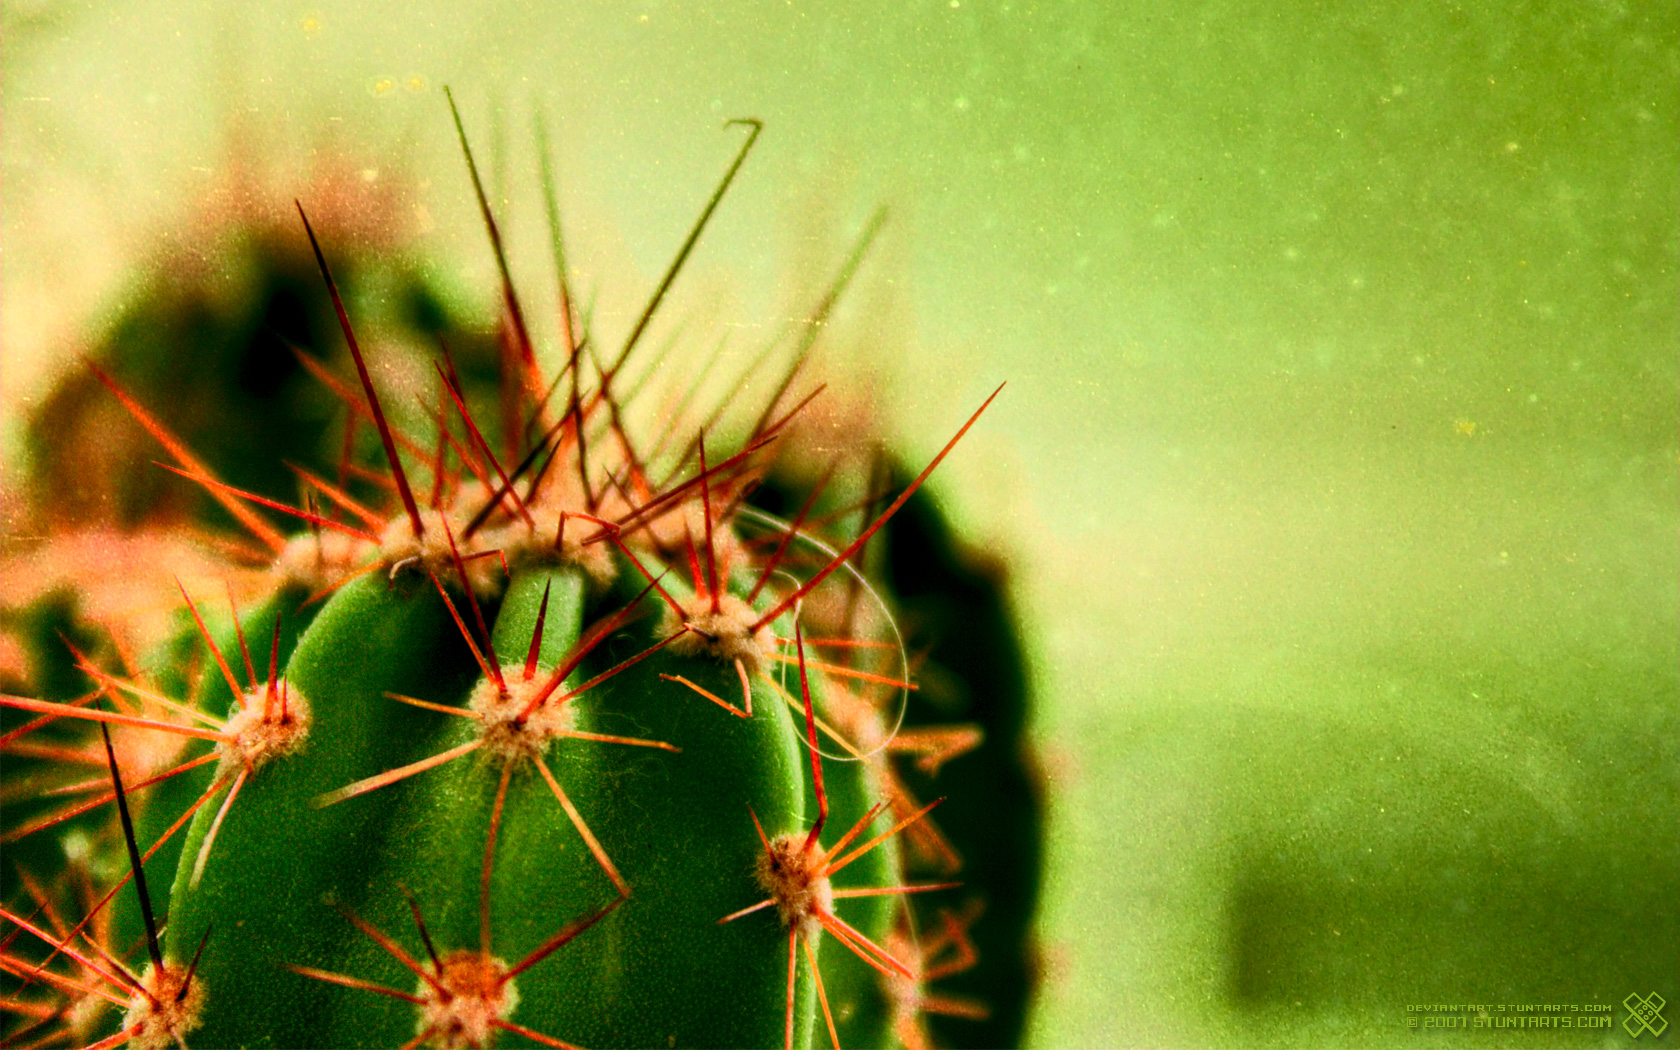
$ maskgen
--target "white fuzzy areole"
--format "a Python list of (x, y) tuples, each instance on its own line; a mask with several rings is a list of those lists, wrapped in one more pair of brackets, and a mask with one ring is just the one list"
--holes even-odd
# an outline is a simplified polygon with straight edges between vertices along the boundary
[(150, 964), (140, 978), (144, 993), (137, 992), (123, 1018), (123, 1029), (132, 1033), (126, 1045), (133, 1050), (163, 1050), (183, 1044), (185, 1035), (198, 1028), (202, 1022), (205, 993), (201, 981), (196, 976), (187, 984), (185, 970), (166, 956), (162, 969)]
[(682, 624), (677, 624), (674, 612), (666, 606), (664, 631), (671, 634), (683, 625), (690, 629), (670, 645), (675, 654), (687, 656), (709, 655), (724, 663), (742, 662), (750, 675), (758, 671), (767, 657), (768, 626), (748, 631), (761, 615), (743, 600), (728, 593), (718, 597), (718, 611), (713, 612), (711, 598), (697, 595), (683, 603)]
[[(458, 552), (469, 585), (479, 598), (493, 598), (500, 594), (505, 581), (500, 557), (478, 556), (495, 549), (481, 544), (479, 535), (467, 540), (462, 537), (466, 522), (429, 507), (418, 507), (418, 513), (425, 534), (417, 539), (406, 511), (395, 516), (384, 527), (379, 537), (380, 558), (393, 575), (406, 570), (428, 571), (446, 585), (460, 582), (455, 557)], [(450, 542), (451, 535), (456, 540), (453, 551)]]
[(783, 834), (771, 841), (769, 849), (760, 855), (755, 872), (758, 883), (772, 899), (784, 926), (797, 926), (801, 935), (814, 947), (821, 930), (818, 913), (833, 914), (833, 890), (829, 878), (820, 874), (828, 855), (819, 844), (813, 843), (809, 852), (805, 852), (806, 834)]
[[(223, 773), (236, 766), (254, 771), (272, 759), (296, 752), (307, 739), (312, 723), (312, 711), (306, 696), (283, 678), (275, 681), (276, 698), (268, 702), (268, 687), (265, 682), (242, 697), (242, 706), (227, 721), (224, 732), (233, 739), (219, 742), (216, 749), (221, 757), (218, 770)], [(284, 690), (284, 705), (279, 697)]]
[(415, 993), (425, 1001), (417, 1007), (416, 1034), (430, 1033), (425, 1045), (442, 1050), (476, 1050), (493, 1044), (497, 1030), (492, 1021), (507, 1020), (518, 1006), (519, 996), (514, 981), (507, 977), (508, 966), (502, 960), (474, 951), (458, 951), (444, 957), (437, 980), (443, 987), (443, 992), (424, 979), (420, 981)]
[(342, 578), (373, 556), (374, 545), (367, 540), (332, 529), (323, 528), (317, 532), (304, 532), (289, 539), (275, 561), (274, 571), (287, 582), (299, 584), (311, 590), (322, 588)]
[(546, 685), (549, 675), (539, 668), (529, 681), (525, 680), (522, 664), (501, 667), (505, 691), (489, 678), (481, 679), (469, 699), (468, 709), (480, 717), (480, 729), (488, 754), (504, 762), (541, 758), (556, 735), (572, 728), (577, 716), (570, 703), (555, 700), (566, 691), (563, 684), (527, 714), (526, 710)]

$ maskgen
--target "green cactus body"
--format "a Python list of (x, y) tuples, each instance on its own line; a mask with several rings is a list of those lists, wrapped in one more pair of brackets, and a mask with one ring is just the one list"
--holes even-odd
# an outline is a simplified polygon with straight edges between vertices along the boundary
[[(823, 938), (818, 956), (840, 1046), (845, 1047), (893, 1046), (892, 1007), (884, 982), (888, 978), (832, 936)], [(855, 826), (884, 795), (867, 760), (825, 762), (825, 784), (830, 804), (830, 838)], [(896, 886), (900, 879), (900, 859), (896, 843), (889, 840), (833, 876), (835, 891)], [(904, 903), (893, 895), (839, 899), (834, 906), (838, 917), (868, 936), (875, 944), (886, 945), (896, 916)], [(859, 836), (863, 842), (892, 829), (893, 814), (890, 807), (875, 818)]]
[(309, 704), (312, 725), (300, 750), (256, 769), (226, 817), (197, 886), (191, 884), (191, 868), (218, 811), (206, 805), (193, 820), (171, 897), (168, 945), (176, 959), (190, 958), (208, 929), (214, 949), (207, 945), (199, 972), (206, 996), (204, 1026), (195, 1038), (205, 1046), (317, 1046), (398, 1045), (412, 1036), (412, 1025), (378, 1025), (382, 1012), (347, 1003), (341, 989), (277, 968), (279, 962), (379, 977), (390, 969), (376, 945), (343, 931), (326, 905), (334, 899), (389, 927), (400, 917), (402, 899), (390, 895), (391, 875), (374, 864), (402, 801), (400, 789), (356, 800), (361, 804), (312, 811), (308, 800), (365, 775), (422, 758), (429, 718), (384, 696), (386, 690), (455, 700), (470, 682), (472, 661), (435, 590), (424, 577), (369, 575), (351, 582), (330, 600), (300, 640), (284, 674), (294, 693)]
[[(415, 983), (402, 964), (330, 908), (335, 903), (421, 953), (395, 887), (411, 890), (442, 954), (483, 944), (480, 886), (487, 835), (498, 826), (488, 900), (490, 950), (508, 966), (535, 950), (566, 924), (614, 900), (614, 884), (532, 762), (482, 744), (484, 720), (423, 710), (387, 698), (393, 692), (455, 708), (489, 684), (472, 685), (468, 650), (435, 588), (417, 571), (354, 580), (328, 602), (286, 666), (285, 681), (309, 703), (312, 722), (304, 747), (253, 772), (224, 818), (198, 884), (191, 869), (219, 810), (206, 804), (192, 823), (171, 900), (170, 951), (189, 958), (208, 927), (233, 924), (236, 934), (207, 946), (199, 972), (207, 996), (201, 1040), (208, 1045), (384, 1045), (413, 1037), (417, 1021), (411, 1008), (273, 965), (277, 961), (406, 990)], [(620, 1045), (773, 1045), (781, 1033), (786, 984), (785, 937), (771, 915), (720, 927), (717, 920), (753, 901), (750, 871), (759, 848), (752, 815), (772, 834), (796, 831), (803, 820), (799, 754), (785, 702), (767, 683), (755, 682), (752, 719), (735, 719), (662, 675), (679, 676), (717, 693), (740, 687), (733, 667), (708, 656), (660, 651), (567, 703), (571, 730), (663, 742), (681, 751), (559, 737), (543, 749), (543, 761), (631, 886), (634, 902), (590, 932), (589, 950), (557, 954), (519, 975), (516, 1023), (571, 1041)], [(535, 682), (574, 651), (587, 614), (614, 602), (589, 603), (590, 580), (577, 568), (535, 568), (515, 572), (494, 621), (494, 653), (509, 681), (519, 680), (541, 615)], [(560, 690), (597, 675), (658, 642), (659, 617), (649, 617), (589, 654)], [(310, 803), (361, 778), (465, 747), (476, 751), (387, 786), (321, 808)], [(801, 975), (799, 1045), (805, 1045), (815, 1000)], [(690, 1004), (711, 995), (722, 973), (729, 976), (727, 1004), (696, 1012)], [(491, 819), (504, 767), (508, 783), (498, 820)]]
[[(216, 647), (239, 678), (246, 674), (241, 648), (249, 650), (256, 682), (246, 682), (248, 690), (267, 680), (270, 661), (285, 668), (301, 634), (321, 605), (305, 605), (306, 592), (296, 585), (283, 585), (270, 597), (241, 616), (237, 628), (225, 605), (198, 607)], [(171, 826), (214, 783), (218, 763), (212, 762), (161, 782), (138, 795), (134, 816), (136, 836), (143, 849), (163, 841), (145, 867), (152, 886), (171, 886), (191, 828), (169, 834)], [(236, 698), (215, 663), (197, 623), (183, 609), (176, 636), (153, 663), (151, 679), (160, 693), (167, 696), (196, 696), (198, 709), (222, 715), (236, 710)], [(137, 898), (131, 894), (119, 894), (113, 901), (112, 941), (119, 944), (135, 943), (144, 934)], [(190, 739), (175, 760), (186, 761), (213, 751), (211, 744)], [(196, 692), (183, 673), (190, 668), (198, 668)]]
[[(338, 475), (352, 477), (354, 494), (301, 472), (343, 515), (289, 507), (313, 529), (286, 539), (232, 505), (228, 486), (188, 473), (273, 551), (273, 592), (232, 623), (223, 610), (197, 606), (151, 672), (161, 692), (226, 720), (224, 740), (186, 743), (185, 755), (216, 759), (136, 795), (138, 849), (152, 845), (195, 804), (189, 824), (146, 865), (154, 887), (172, 881), (159, 977), (191, 991), (166, 1020), (131, 1011), (123, 1032), (144, 1050), (187, 1036), (194, 1045), (264, 1047), (487, 1046), (499, 1040), (614, 1046), (799, 1046), (830, 1042), (816, 971), (840, 1046), (894, 1044), (920, 962), (893, 944), (912, 905), (902, 878), (906, 860), (890, 837), (908, 814), (886, 755), (891, 705), (862, 683), (903, 687), (904, 653), (881, 598), (853, 624), (860, 577), (848, 565), (885, 515), (847, 548), (786, 560), (766, 517), (736, 510), (771, 465), (764, 450), (778, 426), (761, 421), (729, 460), (662, 460), (663, 490), (638, 456), (602, 368), (599, 394), (544, 403), (534, 357), (517, 361), (523, 331), (510, 287), (501, 390), (466, 389), (448, 364), (438, 436), (392, 433), (330, 276), (326, 277), (363, 389), (326, 377), (358, 421), (375, 423), (389, 478), (354, 459), (369, 431), (346, 432)], [(866, 758), (826, 764), (827, 824), (812, 833), (821, 800), (812, 749), (818, 720)], [(124, 895), (114, 922), (122, 944), (143, 927), (139, 897)], [(108, 378), (101, 379), (184, 466), (173, 439)], [(484, 435), (500, 431), (523, 462), (500, 463)], [(827, 662), (809, 640), (816, 623), (843, 655)], [(205, 644), (211, 638), (238, 680), (231, 687)], [(270, 682), (267, 657), (278, 621), (277, 680)], [(468, 405), (500, 405), (481, 425)]]
[[(612, 677), (580, 699), (580, 724), (596, 732), (661, 740), (682, 748), (679, 752), (604, 744), (594, 749), (594, 776), (581, 780), (574, 797), (585, 812), (611, 814), (595, 825), (602, 844), (631, 884), (633, 898), (602, 924), (587, 952), (561, 952), (548, 962), (543, 977), (558, 993), (533, 1006), (528, 1023), (585, 1046), (772, 1046), (782, 1044), (786, 978), (785, 936), (771, 914), (720, 925), (719, 920), (761, 896), (750, 875), (760, 847), (752, 815), (771, 833), (796, 830), (803, 820), (799, 755), (786, 705), (764, 682), (753, 682), (753, 717), (734, 718), (685, 687), (659, 676), (680, 675), (722, 696), (740, 695), (734, 668), (705, 655), (678, 655), (666, 649)], [(650, 617), (592, 653), (585, 670), (596, 675), (661, 640), (659, 617)], [(599, 876), (591, 857), (575, 850), (555, 862), (573, 884)], [(805, 1046), (814, 1005), (808, 977), (801, 977), (795, 1044)]]

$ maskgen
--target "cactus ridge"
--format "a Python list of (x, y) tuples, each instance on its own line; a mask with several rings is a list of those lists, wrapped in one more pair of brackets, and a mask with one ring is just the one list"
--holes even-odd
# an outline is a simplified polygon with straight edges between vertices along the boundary
[[(213, 496), (264, 551), (269, 592), (243, 624), (230, 587), (227, 623), (210, 616), (177, 579), (190, 623), (156, 681), (76, 655), (97, 689), (69, 703), (5, 694), (4, 707), (174, 740), (128, 789), (106, 733), (111, 790), (6, 836), (44, 831), (117, 802), (132, 863), (99, 900), (85, 893), (72, 929), (42, 888), (31, 891), (51, 930), (8, 908), (0, 916), (45, 946), (46, 957), (2, 955), (7, 969), (51, 986), (64, 1004), (36, 1020), (96, 1047), (378, 1045), (483, 1047), (505, 1038), (545, 1045), (809, 1045), (819, 1007), (828, 1039), (926, 1045), (922, 1010), (970, 1016), (983, 1007), (925, 993), (923, 983), (971, 965), (964, 918), (945, 910), (936, 936), (920, 940), (907, 899), (959, 884), (905, 882), (898, 837), (953, 872), (960, 861), (928, 817), (893, 773), (889, 754), (915, 754), (928, 772), (979, 741), (973, 726), (900, 731), (903, 692), (915, 688), (890, 612), (853, 563), (998, 396), (995, 390), (903, 491), (842, 546), (813, 539), (811, 517), (834, 466), (789, 524), (744, 505), (821, 386), (778, 415), (818, 325), (731, 454), (708, 455), (706, 429), (671, 421), (653, 442), (636, 441), (615, 383), (762, 129), (751, 120), (747, 138), (610, 366), (598, 361), (561, 267), (564, 366), (542, 374), (453, 97), (449, 100), (504, 286), (502, 417), (491, 427), (445, 345), (427, 438), (387, 410), (315, 229), (300, 202), (297, 209), (357, 375), (352, 383), (300, 349), (299, 361), (343, 402), (348, 418), (337, 480), (294, 466), (305, 496), (300, 507), (225, 483), (132, 394), (90, 361), (95, 376), (176, 461), (169, 469)], [(138, 978), (117, 961), (106, 906), (132, 878), (151, 963)], [(153, 857), (174, 867), (166, 930), (159, 936), (143, 883)], [(876, 216), (816, 312), (825, 318), (881, 225)], [(376, 431), (382, 470), (354, 455), (357, 426)], [(292, 516), (305, 527), (290, 537), (257, 508)], [(98, 1021), (101, 1002), (126, 1009), (114, 1032)], [(386, 932), (412, 924), (422, 952)], [(844, 833), (822, 845), (831, 816)]]

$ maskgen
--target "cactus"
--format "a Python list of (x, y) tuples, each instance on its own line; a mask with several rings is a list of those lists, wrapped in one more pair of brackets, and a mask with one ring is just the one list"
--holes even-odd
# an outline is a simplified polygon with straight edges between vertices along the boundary
[[(393, 415), (303, 203), (299, 219), (354, 373), (299, 350), (297, 358), (348, 414), (336, 461), (308, 455), (330, 441), (295, 441), (302, 505), (287, 502), (270, 471), (209, 461), (112, 368), (88, 371), (171, 457), (174, 480), (214, 500), (197, 529), (237, 524), (266, 567), (228, 565), (245, 585), (212, 602), (180, 585), (170, 640), (144, 656), (95, 648), (69, 594), (18, 620), (32, 630), (37, 672), (6, 686), (5, 746), (33, 757), (31, 793), (60, 773), (53, 756), (103, 756), (91, 805), (32, 807), (7, 838), (74, 831), (94, 843), (49, 882), (24, 869), (0, 916), (12, 929), (0, 962), (23, 982), (5, 1001), (22, 1033), (100, 1046), (344, 1046), (925, 1044), (922, 1009), (978, 1017), (984, 1007), (925, 988), (972, 957), (954, 880), (912, 881), (900, 834), (934, 835), (929, 805), (912, 804), (889, 760), (913, 675), (889, 607), (858, 571), (869, 546), (991, 404), (995, 391), (920, 472), (849, 538), (824, 543), (809, 522), (838, 499), (816, 485), (790, 524), (751, 505), (814, 396), (786, 398), (820, 326), (879, 226), (873, 223), (831, 288), (775, 393), (758, 404), (722, 406), (751, 426), (676, 423), (642, 436), (627, 421), (627, 363), (760, 134), (757, 121), (733, 121), (747, 136), (624, 344), (604, 362), (566, 281), (557, 216), (562, 342), (557, 370), (541, 369), (458, 112), (456, 124), (504, 286), (500, 368), (490, 386), (443, 347), (427, 432)], [(961, 728), (929, 736), (947, 756), (978, 740)], [(137, 940), (149, 958), (144, 968), (122, 961)], [(122, 759), (142, 739), (158, 754)]]

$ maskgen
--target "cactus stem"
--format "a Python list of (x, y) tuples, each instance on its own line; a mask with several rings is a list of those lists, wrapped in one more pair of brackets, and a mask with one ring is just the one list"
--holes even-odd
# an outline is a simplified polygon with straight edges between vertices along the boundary
[[(841, 462), (837, 455), (790, 527), (746, 503), (759, 484), (784, 485), (768, 474), (801, 412), (826, 389), (820, 385), (801, 398), (809, 355), (838, 297), (881, 228), (882, 214), (873, 218), (813, 316), (791, 322), (743, 377), (768, 379), (775, 388), (770, 400), (743, 406), (738, 393), (714, 400), (695, 380), (682, 399), (684, 411), (712, 408), (710, 419), (699, 427), (666, 411), (667, 424), (632, 427), (668, 377), (638, 345), (662, 339), (647, 330), (761, 132), (757, 121), (734, 121), (751, 131), (620, 347), (606, 347), (587, 330), (593, 312), (586, 306), (574, 317), (557, 216), (552, 217), (568, 361), (552, 379), (538, 370), (497, 224), (452, 96), (451, 109), (502, 279), (500, 414), (477, 411), (473, 369), (458, 370), (446, 343), (434, 365), (440, 388), (418, 394), (421, 410), (402, 404), (416, 426), (384, 411), (366, 359), (312, 223), (300, 203), (297, 209), (357, 371), (357, 381), (344, 382), (297, 348), (298, 359), (344, 402), (348, 415), (334, 484), (331, 447), (308, 469), (287, 463), (299, 481), (297, 498), (278, 492), (282, 502), (225, 484), (162, 428), (147, 426), (179, 465), (165, 468), (195, 482), (268, 543), (264, 530), (282, 537), (272, 571), (289, 609), (307, 591), (313, 603), (374, 568), (390, 573), (390, 587), (372, 577), (336, 599), (308, 631), (297, 630), (299, 655), (287, 660), (276, 619), (266, 681), (257, 680), (261, 657), (244, 634), (238, 606), (231, 611), (235, 644), (208, 631), (218, 616), (198, 610), (180, 579), (176, 581), (198, 630), (175, 635), (164, 658), (173, 661), (155, 687), (179, 698), (151, 697), (133, 671), (105, 674), (76, 654), (100, 685), (81, 704), (111, 696), (111, 711), (6, 702), (36, 715), (32, 724), (73, 716), (147, 731), (116, 734), (128, 786), (137, 788), (215, 761), (218, 769), (195, 776), (192, 787), (209, 786), (142, 857), (132, 829), (127, 833), (131, 878), (190, 820), (194, 857), (179, 866), (169, 940), (161, 944), (146, 906), (152, 964), (143, 978), (114, 965), (125, 985), (106, 999), (130, 1006), (118, 1034), (99, 1045), (114, 1047), (127, 1040), (143, 1050), (179, 1043), (180, 1024), (163, 1015), (166, 1005), (209, 990), (214, 1000), (201, 1036), (211, 1042), (239, 1043), (251, 1018), (274, 1017), (292, 1045), (374, 1040), (385, 1046), (484, 1047), (504, 1032), (541, 1045), (570, 1045), (512, 1022), (523, 990), (530, 1025), (582, 1032), (587, 1014), (612, 997), (652, 995), (643, 969), (659, 962), (668, 931), (693, 944), (676, 943), (706, 972), (731, 973), (736, 1001), (697, 1028), (666, 1026), (662, 1006), (650, 1040), (705, 1043), (694, 1031), (751, 1035), (736, 1042), (772, 1045), (781, 981), (778, 934), (788, 938), (785, 1044), (791, 1049), (796, 1019), (809, 1040), (813, 1009), (808, 986), (814, 983), (831, 1041), (838, 1048), (840, 1027), (859, 1027), (857, 1010), (868, 1009), (867, 1025), (879, 1025), (882, 1002), (871, 973), (831, 946), (827, 982), (837, 987), (831, 1004), (818, 963), (824, 931), (882, 975), (919, 982), (931, 968), (914, 943), (905, 951), (888, 938), (895, 912), (913, 922), (909, 895), (953, 887), (953, 883), (905, 885), (898, 852), (888, 839), (930, 829), (929, 812), (880, 771), (899, 727), (884, 724), (898, 690), (916, 689), (904, 650), (873, 639), (877, 628), (899, 633), (885, 605), (858, 573), (871, 539), (920, 487), (1001, 392), (995, 390), (897, 499), (872, 476), (866, 487), (881, 492), (841, 525), (862, 533), (842, 551), (812, 535), (812, 520)], [(594, 886), (597, 866), (616, 890), (616, 899), (566, 926), (528, 956), (493, 954), (492, 919), (500, 928), (503, 950), (544, 937), (542, 913), (579, 881)], [(291, 929), (298, 906), (317, 899), (344, 900), (343, 915), (413, 974), (419, 989), (360, 937), (346, 947), (314, 928)], [(514, 979), (612, 912), (632, 894), (625, 874), (635, 878), (639, 901), (601, 935), (602, 965), (580, 960), (581, 985), (570, 962)], [(385, 936), (372, 923), (389, 928), (384, 891), (394, 884), (404, 893), (426, 951), (408, 955), (413, 935)], [(136, 765), (126, 752), (130, 743), (161, 741), (198, 758), (153, 777), (162, 760)], [(713, 723), (656, 681), (676, 681), (748, 723)], [(233, 950), (203, 951), (211, 917), (224, 928), (230, 914), (251, 925)], [(253, 776), (265, 761), (303, 744), (311, 722), (311, 699), (322, 745), (265, 776)], [(882, 755), (871, 767), (831, 767), (825, 780), (819, 740), (826, 734), (855, 759)], [(918, 741), (914, 751), (934, 767), (965, 744), (958, 736)], [(753, 424), (734, 454), (718, 462), (718, 425)], [(622, 815), (651, 812), (668, 797), (679, 803), (672, 822), (644, 828)], [(554, 748), (553, 738), (685, 753), (681, 761), (568, 743)], [(755, 894), (745, 885), (718, 876), (718, 862), (744, 879), (743, 860), (751, 863), (765, 899), (740, 909)], [(385, 460), (358, 458), (364, 417), (378, 432)], [(273, 860), (297, 873), (278, 898), (263, 886)], [(306, 807), (327, 807), (408, 780), (350, 810), (310, 816)], [(572, 826), (561, 824), (525, 771), (534, 766)], [(428, 901), (439, 942), (434, 945), (417, 898), (399, 883), (406, 877)], [(266, 952), (276, 945), (294, 974), (263, 974)], [(381, 698), (470, 721), (449, 722), (386, 706)], [(341, 864), (315, 862), (335, 855), (341, 831), (358, 842)], [(669, 850), (671, 833), (715, 845), (717, 849)], [(172, 820), (180, 804), (167, 796), (152, 807), (159, 825)], [(752, 846), (737, 821), (741, 805), (747, 805), (761, 848)], [(447, 630), (452, 621), (477, 662), (478, 678)], [(104, 792), (92, 782), (63, 789), (75, 802)], [(415, 1012), (368, 1001), (361, 990), (404, 1000)], [(617, 681), (607, 681), (667, 647), (673, 652)], [(768, 524), (785, 534), (754, 539), (744, 522)], [(645, 579), (614, 581), (625, 569), (616, 548)], [(266, 557), (257, 541), (240, 538), (252, 563)], [(805, 733), (790, 726), (782, 702), (798, 708)], [(0, 937), (0, 965), (29, 965), (26, 953), (13, 961)], [(854, 726), (849, 706), (868, 709), (869, 727)], [(597, 379), (593, 390), (582, 389), (584, 354)], [(359, 1019), (385, 1013), (377, 1039)], [(219, 849), (218, 870), (200, 885), (212, 849)], [(865, 862), (840, 875), (851, 882), (837, 891), (832, 876), (862, 858)], [(449, 615), (444, 619), (421, 576), (429, 578)], [(678, 730), (695, 719), (708, 723), (698, 737)], [(120, 883), (81, 920), (87, 924), (121, 887)], [(801, 777), (800, 747), (811, 751), (808, 781)], [(784, 615), (795, 622), (792, 639), (777, 636)], [(797, 971), (802, 949), (811, 968), (806, 987)], [(331, 1005), (283, 1016), (291, 1003)], [(797, 664), (801, 690), (790, 692), (789, 663)], [(616, 734), (625, 730), (677, 740), (683, 744)], [(109, 1013), (104, 1028), (75, 1040), (78, 1046), (111, 1030)], [(57, 967), (80, 984), (83, 976), (69, 961)], [(849, 592), (837, 580), (815, 589), (838, 570), (846, 572)], [(116, 755), (107, 732), (107, 763), (116, 779)], [(737, 923), (726, 931), (712, 929), (714, 916), (732, 909), (719, 923)], [(143, 412), (119, 391), (118, 398), (146, 425)], [(182, 675), (195, 686), (188, 696), (172, 684)], [(683, 581), (666, 589), (664, 572), (684, 573)], [(741, 688), (741, 705), (734, 705), (730, 667)], [(357, 958), (372, 961), (388, 974), (364, 971)], [(568, 703), (604, 682), (606, 688), (576, 704)], [(857, 1007), (858, 981), (873, 1005)], [(617, 988), (601, 986), (595, 974), (611, 974)], [(804, 638), (803, 622), (829, 638)], [(196, 705), (226, 717), (225, 723), (191, 709)], [(767, 917), (743, 918), (774, 908), (781, 926)], [(717, 663), (678, 665), (700, 654)], [(590, 853), (575, 852), (574, 827)], [(552, 538), (539, 524), (555, 514)], [(463, 827), (469, 841), (464, 857), (458, 849)], [(151, 840), (157, 831), (142, 824), (139, 836)], [(237, 706), (220, 694), (224, 679)], [(481, 857), (471, 836), (484, 833)], [(213, 741), (209, 755), (192, 739)], [(385, 979), (388, 988), (350, 973)], [(110, 797), (122, 804), (122, 780)], [(474, 751), (479, 759), (447, 765)], [(643, 603), (657, 589), (663, 603)], [(860, 594), (876, 604), (858, 610)], [(407, 781), (436, 767), (439, 775)], [(300, 535), (276, 532), (271, 520)], [(570, 391), (555, 394), (571, 373)], [(230, 477), (264, 493), (265, 486)], [(598, 839), (583, 813), (602, 831)]]
[[(525, 665), (504, 667), (486, 658), (435, 574), (432, 580), (485, 673), (463, 711), (397, 694), (385, 694), (401, 702), (477, 720), (481, 726), (479, 738), (441, 753), (317, 796), (311, 804), (319, 809), (378, 789), (481, 748), (503, 765), (503, 790), (516, 762), (533, 762), (599, 864), (623, 896), (630, 894), (627, 883), (542, 758), (553, 737), (560, 736), (680, 752), (676, 746), (660, 741), (576, 730), (571, 723), (575, 713), (565, 703), (652, 654), (686, 632), (681, 631), (627, 659), (559, 697), (553, 696), (562, 682), (592, 650), (612, 634), (635, 610), (648, 589), (580, 640), (566, 660), (543, 680), (536, 679), (536, 658), (547, 608), (547, 588)], [(492, 842), (500, 820), (502, 790), (491, 817)]]
[(394, 939), (341, 903), (334, 906), (344, 917), (420, 980), (415, 993), (407, 993), (352, 976), (284, 963), (287, 970), (309, 978), (405, 1001), (417, 1007), (416, 1037), (404, 1046), (430, 1045), (450, 1050), (467, 1047), (480, 1048), (489, 1046), (495, 1029), (511, 1032), (547, 1046), (567, 1048), (571, 1045), (507, 1020), (520, 1000), (513, 980), (607, 916), (625, 900), (629, 892), (621, 887), (619, 896), (591, 914), (570, 923), (512, 966), (493, 955), (490, 915), (490, 884), (501, 813), (511, 775), (511, 765), (503, 771), (486, 841), (480, 897), (480, 947), (476, 950), (457, 950), (440, 957), (428, 931), (417, 900), (405, 887), (401, 887), (432, 965), (430, 970), (411, 956)]
[(828, 804), (816, 738), (817, 725), (804, 656), (802, 628), (795, 620), (795, 638), (813, 786), (819, 813), (809, 833), (767, 837), (755, 813), (748, 808), (763, 847), (754, 872), (761, 887), (770, 895), (766, 899), (718, 920), (721, 925), (773, 905), (789, 933), (789, 960), (787, 1047), (791, 1047), (796, 945), (804, 943), (835, 1046), (839, 1047), (811, 943), (826, 929), (858, 957), (885, 976), (915, 980), (907, 965), (837, 915), (833, 903), (838, 896), (855, 897), (913, 893), (950, 888), (953, 884), (834, 890), (830, 877), (922, 817), (938, 803), (926, 807), (847, 853), (840, 855), (891, 803), (876, 803), (828, 850), (817, 842), (827, 818)]

